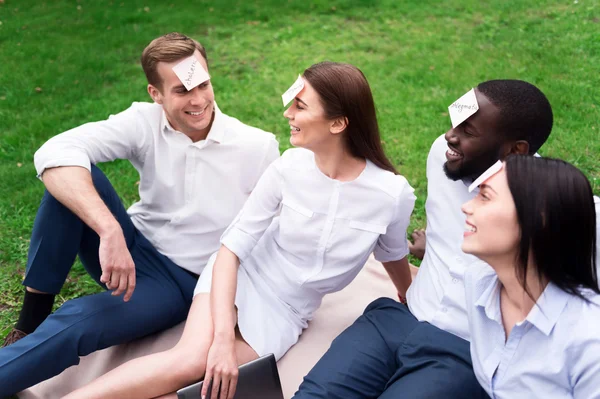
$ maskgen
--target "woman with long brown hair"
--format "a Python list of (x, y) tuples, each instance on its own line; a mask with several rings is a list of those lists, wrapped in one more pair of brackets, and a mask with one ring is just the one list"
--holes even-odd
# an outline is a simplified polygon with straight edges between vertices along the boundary
[(199, 279), (192, 307), (180, 342), (170, 350), (131, 361), (72, 394), (68, 398), (96, 398), (107, 397), (148, 398), (166, 394), (203, 378), (213, 381), (212, 397), (232, 398), (235, 393), (237, 366), (271, 352), (278, 360), (297, 340), (326, 294), (340, 290), (354, 279), (371, 253), (385, 266), (400, 295), (404, 295), (411, 281), (406, 233), (415, 199), (412, 189), (404, 177), (398, 175), (382, 150), (373, 97), (366, 78), (358, 68), (347, 64), (324, 62), (309, 67), (303, 74), (303, 87), (284, 114), (290, 125), (292, 149), (287, 151), (267, 169), (240, 213), (221, 238), (222, 247), (211, 259)]

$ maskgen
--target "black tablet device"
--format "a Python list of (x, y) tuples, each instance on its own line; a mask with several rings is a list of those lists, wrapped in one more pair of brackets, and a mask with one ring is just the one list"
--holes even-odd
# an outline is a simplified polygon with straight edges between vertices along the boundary
[[(283, 394), (282, 390), (276, 362), (273, 354), (269, 354), (250, 362), (240, 366), (237, 387), (234, 399), (254, 399), (258, 398), (267, 399), (283, 399)], [(181, 389), (177, 391), (177, 395), (178, 399), (201, 399), (201, 393), (203, 381), (197, 383)], [(205, 399), (211, 399), (209, 394)]]

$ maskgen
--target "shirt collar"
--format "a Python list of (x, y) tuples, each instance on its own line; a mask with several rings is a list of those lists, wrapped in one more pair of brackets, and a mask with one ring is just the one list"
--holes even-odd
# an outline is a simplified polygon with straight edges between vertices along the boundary
[[(526, 321), (530, 323), (548, 337), (560, 317), (571, 295), (558, 288), (553, 283), (549, 283), (526, 318)], [(501, 323), (500, 296), (500, 284), (497, 275), (494, 273), (485, 276), (477, 281), (475, 288), (475, 306), (483, 308), (487, 317)]]
[(223, 114), (220, 110), (216, 102), (214, 102), (214, 119), (210, 130), (207, 136), (207, 140), (213, 141), (217, 143), (222, 143), (225, 138), (225, 118)]
[(538, 299), (536, 304), (529, 313), (526, 319), (545, 335), (548, 336), (556, 324), (562, 313), (570, 298), (570, 294), (562, 290), (552, 283), (549, 283), (541, 295)]
[(176, 132), (176, 131), (171, 125), (167, 118), (166, 114), (163, 107), (162, 111), (161, 126), (161, 131), (166, 132), (164, 131)]
[[(226, 121), (224, 115), (219, 108), (216, 102), (214, 102), (214, 119), (210, 130), (208, 134), (206, 139), (218, 143), (222, 143), (225, 138), (225, 131)], [(161, 131), (167, 131), (176, 132), (177, 130), (173, 128), (167, 118), (164, 108), (162, 112)]]
[(492, 320), (502, 323), (501, 319), (500, 300), (500, 286), (498, 278), (496, 274), (491, 267), (488, 268), (492, 273), (487, 273), (475, 283), (475, 306), (478, 307), (483, 308), (487, 317)]

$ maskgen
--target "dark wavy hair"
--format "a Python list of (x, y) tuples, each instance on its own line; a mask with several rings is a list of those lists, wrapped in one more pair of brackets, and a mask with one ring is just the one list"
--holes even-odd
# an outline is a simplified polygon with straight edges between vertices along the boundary
[(600, 294), (596, 265), (596, 215), (593, 194), (589, 181), (581, 171), (565, 161), (524, 155), (512, 155), (506, 158), (506, 173), (509, 187), (515, 204), (521, 235), (517, 261), (517, 275), (525, 291), (529, 294), (526, 285), (529, 262), (531, 257), (540, 281), (547, 280), (566, 292), (585, 299), (582, 289), (589, 289)]
[(366, 158), (379, 167), (394, 173), (398, 173), (393, 165), (385, 154), (382, 146), (374, 102), (370, 87), (364, 74), (356, 67), (349, 64), (330, 62), (322, 62), (313, 65), (304, 71), (303, 76), (319, 95), (327, 118), (332, 119), (343, 117), (349, 119), (345, 134), (348, 147), (353, 156)]

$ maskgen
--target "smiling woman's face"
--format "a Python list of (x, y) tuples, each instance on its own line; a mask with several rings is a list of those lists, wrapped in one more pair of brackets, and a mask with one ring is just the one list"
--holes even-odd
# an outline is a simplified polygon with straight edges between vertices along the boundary
[(297, 95), (292, 104), (284, 113), (284, 117), (288, 119), (291, 131), (290, 143), (294, 146), (313, 150), (327, 143), (333, 136), (331, 129), (333, 121), (326, 118), (324, 107), (321, 104), (320, 96), (309, 83), (306, 79), (305, 84), (301, 92)]
[(462, 210), (466, 216), (466, 223), (462, 248), (463, 252), (472, 254), (489, 263), (489, 259), (506, 258), (511, 257), (516, 260), (520, 237), (520, 228), (513, 198), (508, 185), (507, 178), (504, 168), (501, 171), (492, 176), (481, 184), (479, 193), (476, 197), (462, 206)]

